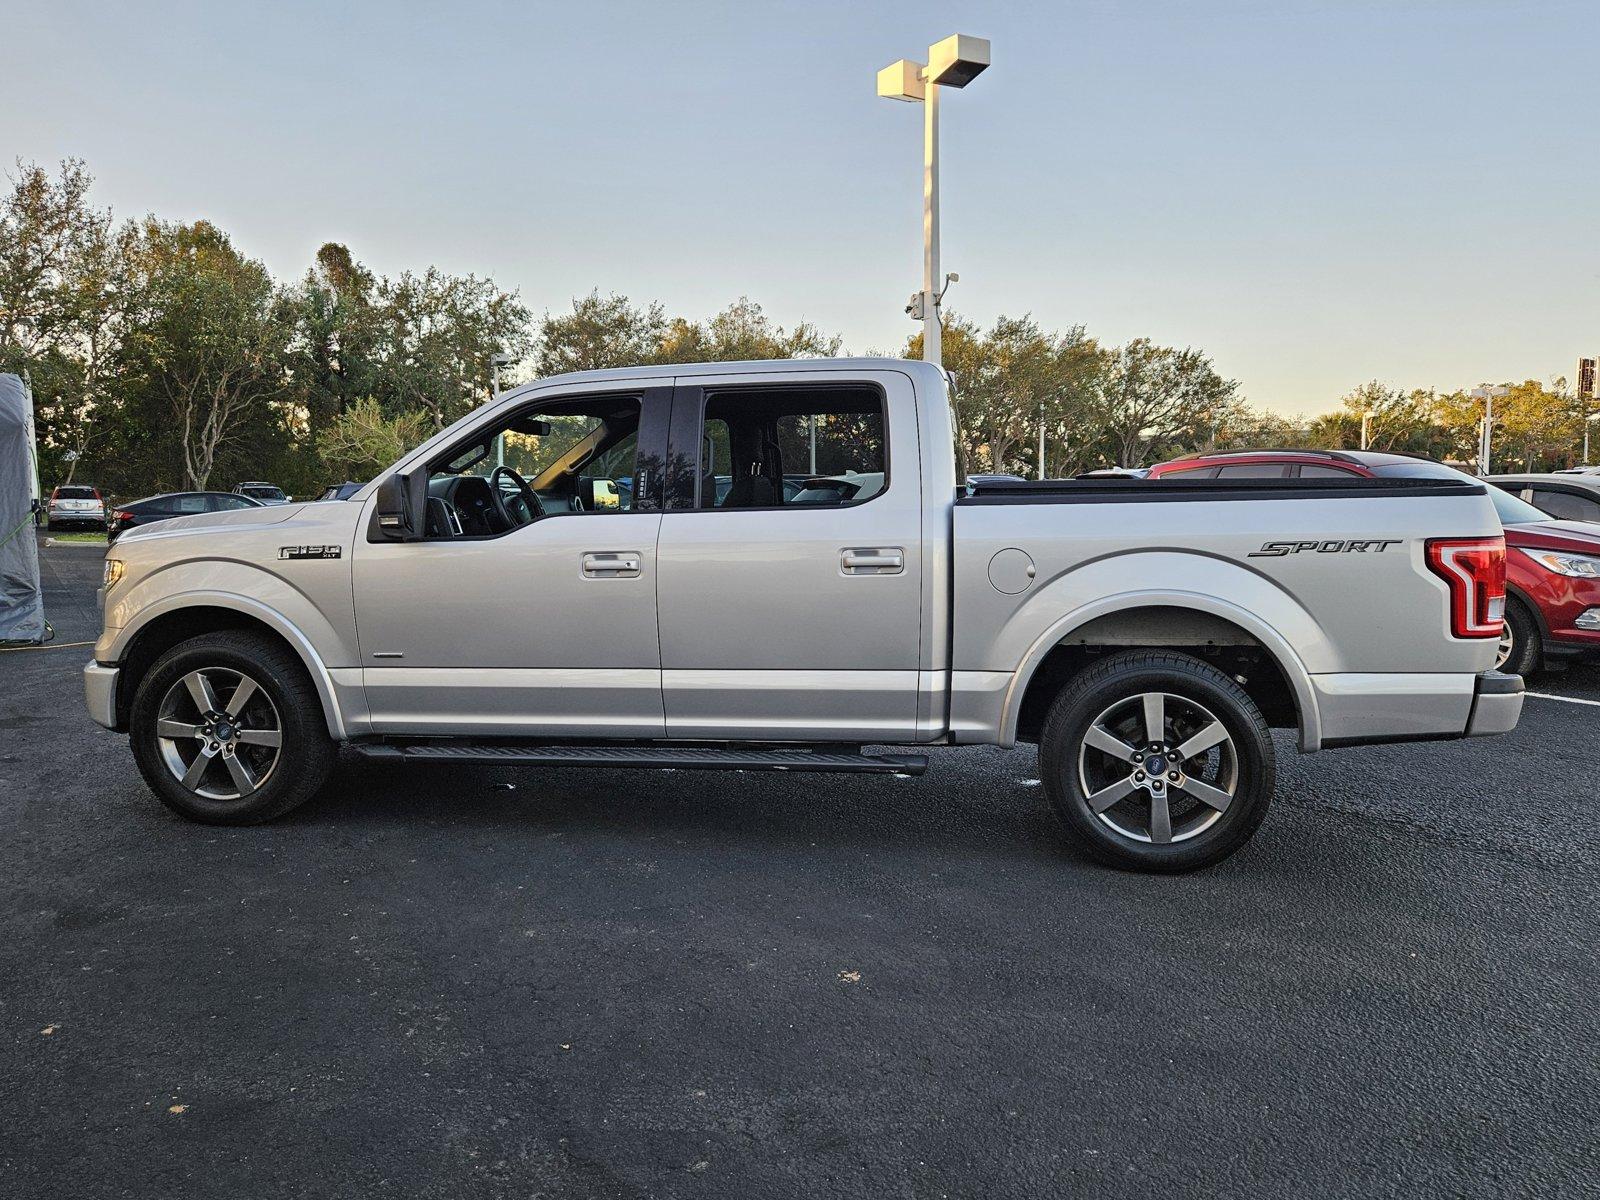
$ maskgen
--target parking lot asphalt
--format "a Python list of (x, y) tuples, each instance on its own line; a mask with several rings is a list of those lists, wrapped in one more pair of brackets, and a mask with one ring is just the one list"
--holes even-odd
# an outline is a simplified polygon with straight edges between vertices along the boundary
[[(1596, 706), (1534, 697), (1510, 737), (1296, 755), (1285, 737), (1275, 806), (1253, 843), (1220, 867), (1185, 877), (1143, 877), (1093, 866), (1066, 844), (1042, 794), (1031, 748), (939, 750), (922, 779), (430, 767), (344, 761), (324, 797), (271, 826), (227, 831), (187, 824), (158, 805), (137, 776), (125, 742), (85, 717), (78, 674), (93, 636), (101, 548), (58, 546), (44, 553), (48, 611), (63, 647), (0, 653), (0, 1173), (7, 1196), (1170, 1196), (1593, 1196), (1600, 1165), (1600, 1065), (1592, 1014), (1600, 988)], [(1538, 692), (1600, 701), (1600, 672), (1577, 668), (1535, 684)]]

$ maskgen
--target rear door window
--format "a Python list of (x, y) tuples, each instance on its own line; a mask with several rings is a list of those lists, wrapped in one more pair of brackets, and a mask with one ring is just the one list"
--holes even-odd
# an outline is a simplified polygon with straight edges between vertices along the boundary
[(1314, 464), (1302, 464), (1297, 467), (1299, 478), (1342, 478), (1347, 479), (1356, 477), (1356, 473), (1339, 468)]
[(1218, 479), (1242, 479), (1285, 478), (1288, 468), (1287, 464), (1277, 463), (1258, 463), (1256, 464), (1239, 464), (1224, 466), (1219, 469)]
[(1554, 517), (1563, 519), (1592, 522), (1600, 521), (1600, 502), (1586, 497), (1562, 490), (1535, 487), (1532, 491), (1531, 502), (1538, 508)]
[(882, 396), (873, 388), (795, 388), (713, 394), (707, 398), (700, 435), (699, 508), (837, 507), (866, 502), (885, 490), (889, 477)]

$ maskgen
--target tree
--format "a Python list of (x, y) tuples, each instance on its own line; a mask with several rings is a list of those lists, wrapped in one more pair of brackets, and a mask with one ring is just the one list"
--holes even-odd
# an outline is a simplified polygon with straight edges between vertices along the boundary
[[(1105, 353), (1078, 325), (1062, 333), (1045, 333), (1029, 315), (1018, 318), (1001, 316), (987, 332), (953, 312), (944, 318), (942, 358), (957, 380), (956, 412), (964, 461), (968, 471), (1038, 473), (1037, 438), (1042, 421), (1046, 434), (1046, 474), (1053, 465), (1061, 474), (1075, 473), (1094, 460), (1097, 440), (1087, 418), (1107, 363)], [(921, 357), (922, 341), (920, 332), (907, 340), (906, 357)]]
[(1207, 430), (1216, 430), (1220, 417), (1234, 400), (1238, 383), (1220, 377), (1207, 356), (1191, 347), (1181, 350), (1157, 346), (1142, 337), (1114, 352), (1095, 404), (1095, 416), (1103, 428), (1106, 443), (1118, 466), (1142, 465), (1147, 449), (1174, 449), (1195, 443)]
[(530, 314), (513, 293), (501, 291), (489, 279), (450, 276), (430, 266), (420, 275), (408, 271), (392, 282), (385, 280), (378, 285), (385, 335), (383, 348), (385, 389), (392, 394), (394, 411), (418, 408), (428, 411), (435, 429), (441, 429), (490, 396), (492, 356), (502, 352), (517, 361), (531, 352)]
[(396, 461), (425, 438), (428, 432), (428, 415), (421, 410), (388, 417), (376, 399), (368, 397), (356, 401), (326, 424), (317, 437), (317, 449), (324, 463), (342, 468), (341, 474), (349, 478), (364, 478)]
[(151, 217), (144, 223), (134, 248), (132, 278), (134, 317), (125, 364), (165, 405), (181, 456), (182, 484), (185, 489), (204, 490), (220, 452), (237, 438), (251, 411), (285, 395), (288, 382), (285, 364), (292, 325), (290, 313), (264, 265), (241, 255), (223, 232), (203, 220), (192, 225), (165, 224)]
[(597, 289), (585, 297), (574, 299), (572, 313), (561, 316), (544, 315), (538, 330), (535, 372), (540, 376), (658, 362), (669, 325), (660, 304), (637, 308), (624, 296), (615, 293), (602, 298)]
[(825, 334), (809, 322), (802, 322), (790, 332), (775, 324), (764, 313), (760, 305), (743, 297), (702, 324), (675, 317), (661, 338), (653, 361), (668, 363), (743, 361), (835, 356), (843, 344), (841, 336)]

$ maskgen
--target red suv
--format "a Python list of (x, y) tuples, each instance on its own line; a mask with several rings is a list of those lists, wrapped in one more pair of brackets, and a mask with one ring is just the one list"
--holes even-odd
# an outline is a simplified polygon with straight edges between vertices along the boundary
[[(1493, 485), (1487, 489), (1504, 528), (1506, 544), (1507, 598), (1505, 627), (1496, 666), (1501, 670), (1529, 676), (1553, 659), (1600, 651), (1600, 527), (1593, 523), (1559, 520)], [(1474, 478), (1435, 461), (1406, 455), (1368, 451), (1259, 450), (1195, 455), (1151, 467), (1149, 478), (1330, 478), (1337, 477)]]

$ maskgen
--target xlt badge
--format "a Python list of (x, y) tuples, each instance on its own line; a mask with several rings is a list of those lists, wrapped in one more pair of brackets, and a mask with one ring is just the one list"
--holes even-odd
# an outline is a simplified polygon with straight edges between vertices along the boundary
[(1402, 539), (1353, 539), (1347, 540), (1304, 541), (1277, 541), (1264, 543), (1259, 550), (1251, 552), (1247, 557), (1279, 557), (1308, 551), (1322, 554), (1341, 553), (1381, 553), (1390, 546), (1401, 544)]
[(340, 545), (304, 545), (280, 547), (279, 560), (330, 559), (340, 559), (343, 552)]

